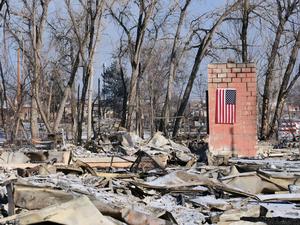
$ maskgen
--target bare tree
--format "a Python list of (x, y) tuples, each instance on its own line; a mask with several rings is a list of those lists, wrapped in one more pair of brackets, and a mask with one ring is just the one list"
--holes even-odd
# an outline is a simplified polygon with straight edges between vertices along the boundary
[[(83, 81), (81, 120), (81, 125), (84, 117), (84, 107), (88, 84), (90, 83), (91, 79), (93, 61), (96, 44), (99, 38), (99, 32), (103, 7), (103, 1), (79, 1), (82, 11), (78, 13), (74, 12), (69, 1), (65, 0), (70, 20), (64, 25), (68, 33), (59, 33), (54, 24), (49, 23), (47, 20), (48, 7), (50, 0), (41, 1), (38, 3), (35, 1), (31, 4), (24, 0), (23, 3), (25, 11), (20, 12), (16, 11), (12, 12), (14, 16), (20, 18), (16, 25), (11, 22), (7, 23), (8, 30), (22, 49), (29, 63), (31, 78), (30, 82), (31, 86), (31, 128), (32, 138), (38, 138), (38, 130), (37, 119), (39, 114), (49, 132), (57, 132), (62, 118), (67, 101), (69, 99), (80, 63), (86, 68)], [(45, 70), (49, 63), (48, 56), (42, 57), (43, 39), (43, 34), (45, 31), (46, 22), (52, 30), (53, 37), (54, 35), (57, 44), (60, 41), (63, 45), (68, 46), (69, 52), (61, 57), (70, 57), (71, 66), (68, 70), (70, 75), (65, 87), (61, 83), (59, 87), (63, 94), (62, 98), (59, 99), (58, 110), (53, 122), (53, 126), (51, 126), (49, 113), (52, 99), (52, 84), (46, 76)], [(47, 85), (50, 93), (47, 101), (44, 94), (41, 97), (40, 90), (46, 90), (39, 85)], [(22, 22), (28, 26), (28, 32), (24, 32), (18, 26), (18, 22)], [(54, 66), (58, 62), (51, 62)], [(47, 106), (43, 106), (44, 102), (47, 102)], [(18, 33), (23, 32), (23, 37)], [(70, 33), (75, 35), (71, 38)], [(47, 109), (45, 114), (44, 108)], [(55, 72), (53, 69), (51, 72)]]
[[(143, 0), (135, 3), (138, 5), (138, 17), (137, 24), (133, 24), (131, 28), (125, 23), (125, 18), (132, 16), (128, 11), (126, 11), (128, 7), (131, 2), (126, 0), (125, 4), (121, 5), (118, 13), (113, 9), (114, 3), (109, 6), (110, 13), (114, 19), (120, 26), (124, 31), (127, 36), (128, 50), (130, 58), (131, 70), (131, 76), (129, 92), (128, 94), (127, 115), (126, 127), (129, 131), (132, 130), (133, 113), (136, 113), (137, 101), (137, 92), (138, 82), (140, 67), (140, 60), (141, 56), (142, 48), (147, 27), (152, 15), (153, 15), (157, 2), (156, 0), (146, 1)], [(135, 39), (133, 32), (135, 29)], [(135, 20), (132, 18), (133, 22)]]
[(152, 57), (147, 57), (148, 66), (143, 72), (143, 77), (141, 85), (143, 87), (143, 91), (140, 96), (143, 97), (144, 101), (143, 107), (144, 111), (148, 112), (149, 121), (145, 121), (146, 124), (149, 123), (149, 127), (152, 135), (159, 129), (158, 124), (160, 116), (161, 106), (164, 100), (165, 95), (161, 95), (166, 91), (165, 85), (166, 85), (167, 76), (169, 61), (169, 52), (170, 48), (168, 40), (163, 40), (158, 42), (151, 52)]
[(167, 91), (165, 100), (164, 105), (162, 111), (160, 123), (160, 131), (163, 131), (166, 136), (167, 134), (166, 127), (169, 122), (170, 111), (170, 107), (173, 90), (174, 77), (175, 77), (178, 64), (180, 60), (180, 56), (178, 47), (180, 39), (180, 35), (187, 9), (191, 1), (192, 0), (186, 0), (182, 8), (180, 8), (180, 13), (174, 38), (173, 37), (172, 51), (171, 49), (170, 59), (170, 63), (168, 77)]
[[(217, 60), (233, 60), (235, 59), (239, 62), (248, 63), (246, 62), (251, 62), (254, 60), (256, 47), (259, 43), (256, 39), (258, 38), (257, 31), (262, 25), (259, 24), (260, 15), (259, 14), (259, 9), (264, 1), (259, 1), (243, 0), (243, 2), (238, 9), (225, 19), (224, 23), (228, 26), (223, 26), (223, 29), (220, 29), (220, 31), (216, 32), (216, 37), (212, 45), (212, 50), (211, 55)], [(260, 35), (264, 35), (261, 32)]]
[[(88, 108), (87, 135), (88, 139), (92, 138), (91, 137), (92, 131), (92, 92), (93, 68), (93, 64), (96, 47), (99, 39), (99, 33), (100, 29), (103, 10), (104, 1), (95, 1), (89, 0), (86, 2), (80, 1), (83, 10), (84, 16), (83, 21), (79, 21), (75, 19), (74, 13), (69, 0), (65, 0), (69, 15), (73, 24), (74, 32), (79, 42), (83, 44), (85, 41), (86, 35), (87, 33), (88, 37), (87, 46), (80, 46), (80, 56), (82, 61), (83, 69), (83, 86), (81, 94), (80, 103), (81, 104), (80, 111), (78, 111), (79, 117), (79, 121), (77, 128), (78, 133), (77, 136), (77, 141), (80, 145), (82, 141), (82, 133), (85, 108), (86, 96), (88, 92), (88, 88), (90, 89), (89, 94)], [(85, 22), (84, 27), (83, 38), (81, 34), (82, 31), (78, 29), (81, 22)]]
[(300, 29), (299, 29), (297, 34), (296, 35), (293, 47), (289, 59), (288, 64), (285, 70), (280, 87), (277, 99), (273, 117), (272, 121), (270, 125), (270, 129), (266, 137), (269, 138), (274, 134), (275, 129), (275, 125), (278, 119), (279, 118), (284, 106), (284, 103), (289, 93), (292, 89), (296, 82), (300, 76), (300, 63), (299, 65), (298, 72), (293, 76), (292, 76), (296, 62), (300, 46)]
[(192, 69), (182, 98), (180, 104), (179, 109), (177, 110), (175, 122), (172, 136), (175, 137), (177, 136), (179, 129), (181, 120), (189, 100), (190, 95), (193, 85), (195, 79), (199, 69), (200, 64), (202, 60), (206, 55), (213, 36), (216, 31), (225, 18), (234, 10), (239, 6), (242, 1), (240, 0), (239, 0), (227, 8), (223, 14), (219, 17), (210, 29), (209, 29), (201, 40), (197, 48), (197, 52), (194, 61)]
[(128, 94), (126, 78), (126, 75), (124, 71), (122, 59), (124, 56), (125, 52), (123, 49), (122, 40), (120, 40), (120, 46), (119, 51), (117, 56), (118, 60), (119, 67), (120, 69), (121, 78), (124, 92), (122, 106), (122, 116), (120, 124), (120, 126), (125, 127), (126, 125), (127, 104)]
[[(50, 0), (46, 0), (38, 2), (35, 1), (31, 2), (24, 0), (23, 3), (25, 13), (13, 12), (12, 13), (20, 18), (23, 23), (27, 25), (28, 31), (23, 33), (23, 38), (28, 38), (29, 46), (25, 50), (23, 43), (22, 37), (20, 37), (18, 30), (12, 27), (10, 23), (7, 23), (8, 30), (22, 49), (30, 64), (30, 68), (31, 76), (30, 74), (31, 84), (31, 117), (30, 121), (31, 127), (31, 135), (32, 139), (36, 139), (39, 135), (38, 124), (38, 117), (39, 112), (45, 124), (48, 131), (51, 131), (51, 128), (42, 109), (40, 98), (40, 84), (43, 74), (42, 50), (43, 46), (43, 36), (45, 29), (45, 24), (47, 19), (48, 13), (48, 8)], [(18, 25), (14, 26), (17, 27)]]
[[(70, 37), (66, 36), (69, 34), (64, 33), (58, 36), (57, 38), (63, 41), (63, 45), (67, 44), (70, 48), (70, 53), (64, 53), (69, 55), (70, 59), (69, 61), (71, 64), (70, 76), (67, 85), (64, 89), (63, 96), (59, 106), (58, 112), (54, 124), (54, 130), (57, 131), (61, 120), (63, 115), (64, 109), (68, 99), (70, 97), (71, 91), (74, 87), (74, 83), (78, 69), (79, 68), (81, 59), (84, 54), (87, 43), (89, 39), (90, 33), (91, 28), (85, 27), (84, 33), (80, 30), (83, 26), (83, 24), (78, 24), (84, 22), (84, 17), (89, 17), (89, 14), (85, 11), (77, 16), (76, 17), (71, 6), (70, 1), (65, 1), (69, 14), (71, 22), (70, 27), (66, 32), (70, 34), (70, 29), (72, 30), (74, 35)], [(88, 10), (85, 8), (84, 6), (85, 10)], [(82, 121), (81, 124), (82, 127)], [(83, 121), (83, 116), (82, 119)]]
[(284, 28), (289, 19), (292, 15), (296, 13), (296, 10), (299, 5), (299, 0), (288, 1), (284, 0), (284, 1), (276, 0), (277, 13), (278, 23), (276, 27), (275, 36), (272, 46), (271, 51), (268, 58), (268, 63), (267, 68), (265, 74), (265, 79), (262, 104), (261, 120), (260, 137), (262, 139), (266, 139), (269, 133), (270, 128), (269, 124), (270, 118), (270, 108), (271, 88), (273, 84), (274, 78), (274, 71), (275, 63), (280, 46), (280, 41), (284, 32)]

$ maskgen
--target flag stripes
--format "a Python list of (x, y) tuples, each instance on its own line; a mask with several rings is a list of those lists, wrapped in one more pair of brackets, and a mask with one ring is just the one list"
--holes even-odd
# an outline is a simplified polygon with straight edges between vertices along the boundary
[(222, 88), (218, 88), (216, 91), (216, 123), (221, 124), (232, 124), (236, 122), (236, 90), (234, 89)]

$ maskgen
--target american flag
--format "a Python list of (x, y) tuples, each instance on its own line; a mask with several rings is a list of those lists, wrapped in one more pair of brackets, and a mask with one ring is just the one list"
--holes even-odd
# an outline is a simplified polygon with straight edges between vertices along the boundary
[(232, 124), (236, 122), (236, 91), (235, 89), (227, 88), (218, 88), (216, 91), (216, 123), (221, 124)]

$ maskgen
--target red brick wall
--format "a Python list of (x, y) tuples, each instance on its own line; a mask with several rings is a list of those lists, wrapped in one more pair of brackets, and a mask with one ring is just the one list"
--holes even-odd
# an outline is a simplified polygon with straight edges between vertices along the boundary
[[(256, 73), (255, 64), (251, 63), (247, 64), (239, 63), (224, 63), (220, 64), (208, 64), (208, 85), (209, 107), (209, 148), (212, 154), (236, 154), (239, 156), (252, 156), (256, 155), (257, 133), (257, 119), (256, 94), (257, 96), (256, 87)], [(236, 88), (236, 124), (215, 124), (216, 88)]]

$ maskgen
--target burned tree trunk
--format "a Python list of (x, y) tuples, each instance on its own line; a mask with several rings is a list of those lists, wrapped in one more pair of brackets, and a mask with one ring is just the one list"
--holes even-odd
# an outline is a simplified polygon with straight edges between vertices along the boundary
[(55, 120), (53, 129), (55, 132), (58, 131), (58, 127), (61, 121), (66, 103), (69, 96), (71, 92), (72, 88), (74, 84), (75, 79), (79, 64), (79, 59), (80, 55), (79, 51), (78, 51), (74, 61), (72, 67), (70, 78), (68, 82), (67, 86), (64, 90), (63, 96), (58, 110), (57, 115)]
[[(102, 13), (104, 1), (98, 1), (94, 2), (90, 0), (86, 2), (86, 5), (82, 5), (85, 14), (84, 15), (85, 20), (84, 21), (85, 24), (84, 29), (84, 35), (85, 36), (81, 37), (81, 33), (77, 26), (77, 22), (74, 17), (74, 13), (71, 8), (70, 0), (65, 0), (70, 18), (71, 18), (74, 30), (79, 43), (79, 52), (82, 60), (83, 66), (83, 87), (81, 92), (80, 105), (77, 112), (78, 116), (77, 131), (77, 140), (78, 144), (82, 144), (82, 136), (85, 107), (86, 97), (88, 90), (89, 85), (92, 79), (92, 73), (93, 61), (96, 47), (99, 36), (99, 32), (101, 23)], [(88, 138), (91, 138), (91, 120), (92, 106), (91, 101), (89, 101), (88, 110)], [(88, 39), (88, 43), (85, 47), (86, 39)], [(86, 47), (87, 51), (84, 51)]]
[(229, 14), (241, 3), (241, 0), (237, 1), (226, 10), (218, 19), (214, 24), (212, 27), (206, 34), (199, 45), (196, 56), (195, 57), (194, 62), (185, 90), (178, 110), (176, 114), (176, 117), (172, 137), (173, 135), (173, 138), (177, 136), (180, 126), (181, 120), (189, 100), (190, 94), (192, 90), (193, 84), (199, 69), (200, 64), (202, 60), (205, 56), (207, 52), (209, 46), (211, 42), (213, 36), (219, 26), (227, 16)]
[(6, 86), (5, 81), (4, 74), (1, 61), (0, 62), (0, 74), (2, 87), (0, 88), (2, 89), (1, 92), (1, 115), (2, 125), (4, 129), (5, 133), (6, 132), (6, 128), (4, 108), (4, 104), (7, 104)]
[(120, 72), (122, 80), (123, 88), (124, 89), (122, 105), (122, 113), (120, 126), (125, 127), (126, 123), (126, 118), (127, 112), (126, 114), (127, 106), (127, 97), (128, 93), (127, 90), (127, 86), (125, 78), (125, 76), (122, 65), (121, 64), (120, 62)]
[(294, 84), (299, 77), (300, 70), (299, 72), (298, 70), (298, 74), (295, 75), (291, 82), (290, 81), (293, 70), (294, 69), (298, 54), (300, 46), (300, 32), (299, 30), (289, 59), (289, 61), (287, 67), (284, 74), (278, 95), (275, 109), (269, 132), (267, 133), (266, 137), (269, 138), (274, 134), (275, 129), (275, 125), (279, 117), (279, 113), (281, 112), (284, 105), (285, 100), (289, 92), (292, 88)]
[[(39, 112), (43, 113), (42, 108), (39, 104), (39, 89), (40, 85), (39, 85), (42, 74), (41, 53), (42, 48), (43, 44), (42, 41), (42, 37), (48, 13), (49, 0), (48, 0), (41, 2), (42, 10), (41, 16), (37, 22), (36, 20), (36, 6), (33, 2), (32, 8), (31, 19), (33, 27), (31, 37), (33, 52), (33, 72), (31, 80), (32, 97), (31, 100), (31, 138), (33, 139), (38, 138), (39, 133), (38, 122), (38, 116)], [(50, 131), (49, 125), (45, 115), (42, 115), (42, 119), (43, 119), (48, 131)]]
[[(272, 45), (272, 49), (270, 54), (268, 58), (268, 62), (267, 69), (265, 75), (265, 80), (263, 96), (261, 121), (260, 136), (262, 140), (266, 139), (270, 130), (269, 122), (270, 118), (270, 106), (271, 92), (271, 88), (273, 84), (274, 76), (274, 69), (275, 63), (277, 56), (278, 50), (280, 46), (280, 42), (282, 35), (284, 31), (284, 27), (289, 18), (294, 12), (294, 11), (297, 6), (297, 1), (289, 2), (285, 8), (283, 8), (281, 1), (277, 0), (277, 6), (278, 18), (279, 22), (277, 27), (274, 41)], [(286, 10), (285, 14), (282, 13)]]
[(244, 0), (243, 7), (242, 27), (242, 28), (240, 36), (242, 44), (242, 62), (247, 63), (248, 61), (248, 46), (247, 41), (248, 33), (249, 15), (250, 11), (249, 10), (249, 2), (248, 0)]
[(175, 78), (178, 63), (177, 62), (181, 59), (178, 59), (178, 54), (177, 54), (181, 29), (183, 24), (187, 9), (191, 1), (192, 0), (186, 0), (185, 4), (181, 10), (174, 39), (170, 57), (170, 64), (168, 77), (167, 90), (166, 96), (163, 108), (161, 115), (160, 125), (159, 130), (163, 132), (164, 132), (165, 135), (168, 135), (167, 128), (168, 122), (169, 124), (170, 110), (170, 106), (172, 97), (174, 82), (174, 76)]
[(131, 77), (129, 90), (128, 94), (127, 115), (126, 122), (126, 126), (127, 130), (132, 131), (133, 120), (136, 116), (137, 98), (136, 99), (137, 91), (137, 86), (140, 68), (140, 59), (141, 55), (142, 47), (147, 26), (155, 8), (157, 1), (155, 0), (151, 0), (147, 6), (145, 0), (138, 2), (139, 11), (139, 15), (138, 20), (136, 26), (136, 35), (134, 41), (131, 33), (131, 29), (126, 26), (123, 21), (121, 14), (117, 15), (112, 9), (112, 4), (109, 9), (112, 16), (121, 27), (127, 35), (127, 39), (130, 58), (131, 68)]

